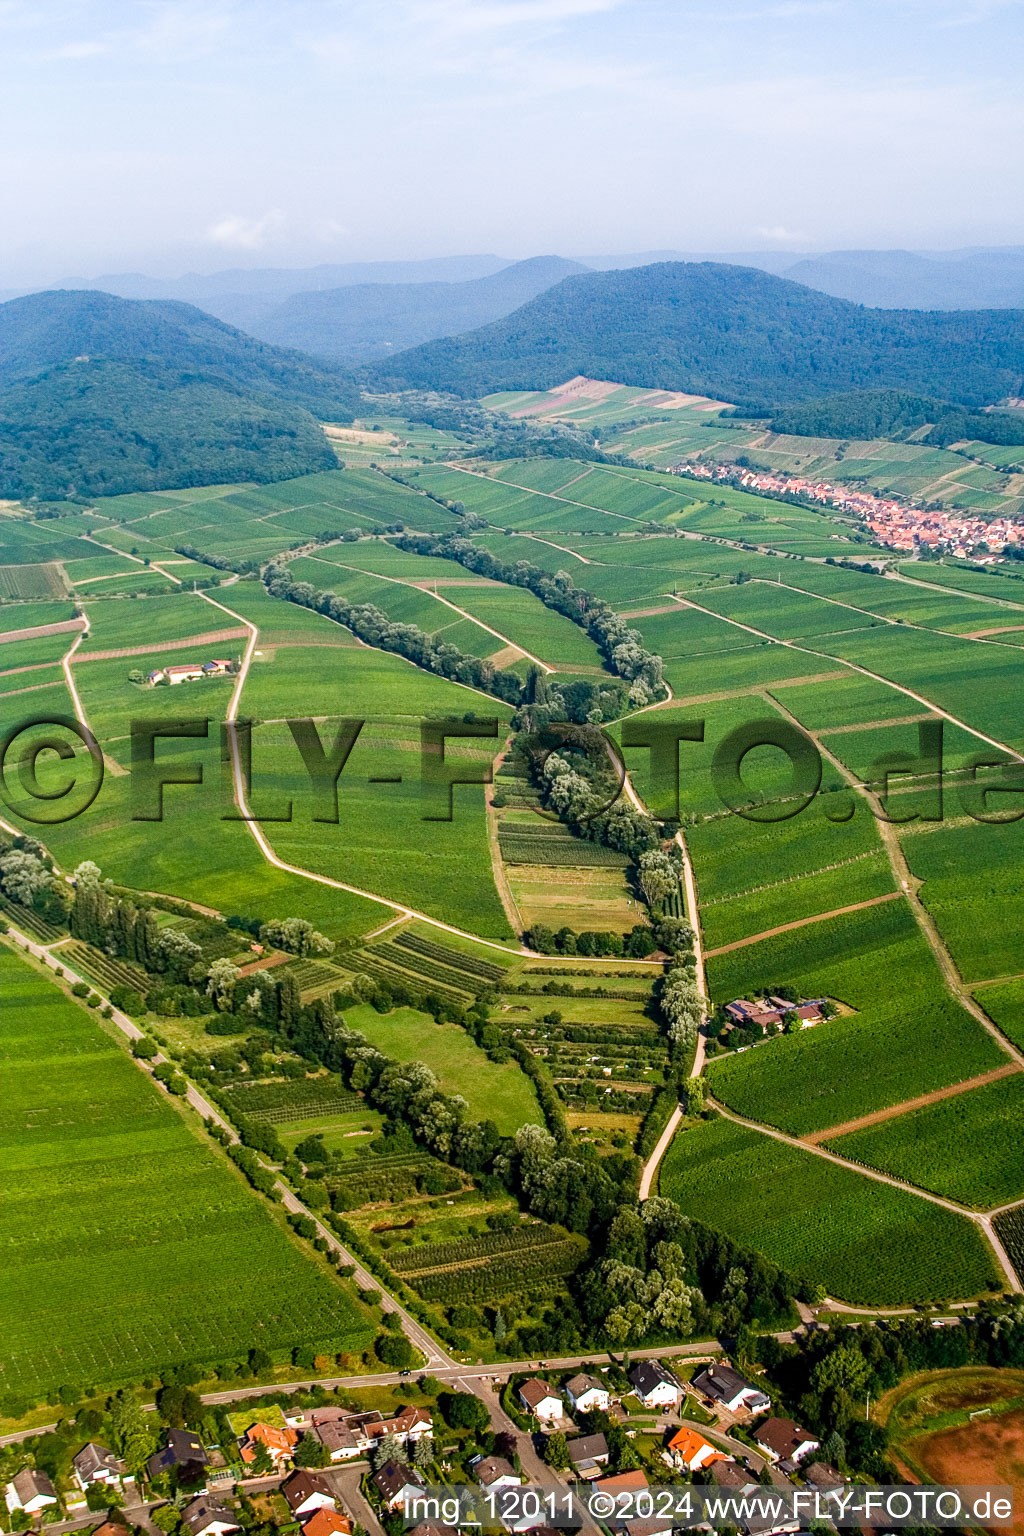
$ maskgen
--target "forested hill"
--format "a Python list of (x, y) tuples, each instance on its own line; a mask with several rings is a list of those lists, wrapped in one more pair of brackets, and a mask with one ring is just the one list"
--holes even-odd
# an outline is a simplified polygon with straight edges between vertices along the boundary
[(754, 269), (717, 264), (667, 262), (639, 268), (585, 273), (568, 278), (503, 319), (468, 334), (423, 345), (364, 371), (372, 387), (435, 388), (469, 396), (507, 389), (546, 389), (578, 373), (637, 386), (683, 390), (739, 403), (776, 406), (842, 391), (893, 387), (974, 406), (1021, 394), (1024, 377), (1024, 310), (988, 310), (937, 312), (868, 309)]
[(368, 283), (320, 291), (297, 292), (253, 326), (264, 339), (331, 359), (359, 362), (386, 355), (434, 338), (467, 331), (504, 316), (567, 276), (587, 269), (577, 263), (552, 255), (515, 263), (494, 274), (459, 282)]
[(35, 294), (0, 305), (0, 389), (58, 364), (97, 359), (131, 363), (145, 361), (191, 372), (301, 404), (329, 419), (352, 419), (357, 398), (348, 375), (332, 366), (258, 340), (190, 305), (169, 300), (125, 300), (97, 291), (59, 290)]
[(347, 377), (330, 366), (257, 341), (190, 306), (170, 301), (131, 301), (96, 292), (63, 291), (33, 295), (0, 305), (0, 496), (56, 498), (197, 485), (247, 479), (265, 481), (296, 476), (330, 466), (336, 461), (316, 418), (351, 421), (359, 395)]

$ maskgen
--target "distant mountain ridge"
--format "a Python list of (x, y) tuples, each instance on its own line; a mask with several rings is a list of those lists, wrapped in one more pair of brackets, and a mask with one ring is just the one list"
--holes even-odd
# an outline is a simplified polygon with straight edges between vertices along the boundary
[(646, 267), (586, 273), (568, 278), (505, 318), (466, 335), (428, 343), (363, 371), (370, 387), (438, 389), (469, 396), (507, 389), (546, 389), (576, 374), (638, 386), (687, 391), (743, 404), (762, 403), (772, 407), (841, 391), (893, 388), (976, 406), (1020, 395), (1024, 386), (1024, 310), (980, 310), (945, 313), (867, 309), (755, 269), (714, 264), (664, 263)]
[(16, 299), (0, 306), (0, 495), (55, 498), (214, 483), (235, 479), (274, 480), (332, 466), (336, 461), (316, 418), (351, 421), (359, 394), (341, 371), (252, 338), (190, 306), (170, 301), (121, 300), (105, 293), (58, 291)]
[(436, 338), (471, 330), (507, 314), (567, 276), (588, 270), (580, 264), (552, 255), (512, 264), (493, 274), (467, 281), (358, 284), (320, 291), (296, 293), (254, 325), (254, 333), (266, 340), (337, 361), (362, 362)]

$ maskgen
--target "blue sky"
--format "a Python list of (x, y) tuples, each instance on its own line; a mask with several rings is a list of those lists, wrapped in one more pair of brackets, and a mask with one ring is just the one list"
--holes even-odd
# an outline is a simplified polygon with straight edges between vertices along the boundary
[(1024, 243), (1024, 0), (272, 0), (0, 0), (0, 286), (136, 267), (160, 273), (490, 251), (513, 257), (555, 251), (568, 255), (670, 248), (719, 251)]

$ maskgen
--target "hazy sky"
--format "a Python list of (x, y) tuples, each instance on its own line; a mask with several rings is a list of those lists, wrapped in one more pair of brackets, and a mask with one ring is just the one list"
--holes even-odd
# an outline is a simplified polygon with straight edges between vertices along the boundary
[(555, 251), (567, 255), (669, 248), (710, 251), (1024, 243), (1024, 0), (0, 0), (0, 286), (130, 268), (160, 272), (493, 251), (512, 257)]

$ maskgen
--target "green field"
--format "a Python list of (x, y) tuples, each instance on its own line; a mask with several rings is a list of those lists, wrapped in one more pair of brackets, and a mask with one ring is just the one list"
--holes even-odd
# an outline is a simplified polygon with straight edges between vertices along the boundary
[(402, 1061), (422, 1060), (434, 1071), (443, 1090), (466, 1098), (471, 1118), (494, 1120), (502, 1134), (511, 1135), (522, 1123), (544, 1123), (531, 1082), (513, 1060), (500, 1066), (490, 1061), (464, 1030), (454, 1024), (438, 1025), (430, 1016), (411, 1008), (399, 1008), (383, 1016), (367, 1005), (345, 1010), (346, 1025), (365, 1034), (369, 1041), (383, 1052)]
[(719, 1117), (678, 1132), (660, 1172), (660, 1189), (690, 1214), (756, 1250), (826, 1293), (854, 1304), (880, 1306), (965, 1298), (999, 1286), (993, 1259), (978, 1230), (968, 1219)]
[(1024, 1198), (1024, 1081), (1016, 1075), (932, 1104), (869, 1129), (853, 1133), (828, 1143), (833, 1151), (970, 1206), (983, 1209)]
[(709, 985), (716, 1003), (788, 981), (804, 997), (830, 996), (856, 1011), (709, 1064), (711, 1091), (736, 1112), (798, 1135), (827, 1128), (1000, 1066), (1006, 1059), (981, 1026), (945, 992), (926, 942), (905, 902), (892, 902), (782, 934), (708, 960)]
[(64, 1385), (84, 1389), (138, 1382), (176, 1365), (242, 1359), (255, 1342), (281, 1356), (302, 1341), (347, 1350), (364, 1348), (372, 1332), (354, 1297), (287, 1234), (283, 1224), (249, 1188), (193, 1120), (187, 1121), (105, 1032), (95, 1014), (69, 1000), (25, 961), (0, 949), (0, 981), (5, 1003), (0, 1019), (0, 1136), (3, 1146), (2, 1244), (9, 1257), (0, 1280), (0, 1390), (26, 1400)]

